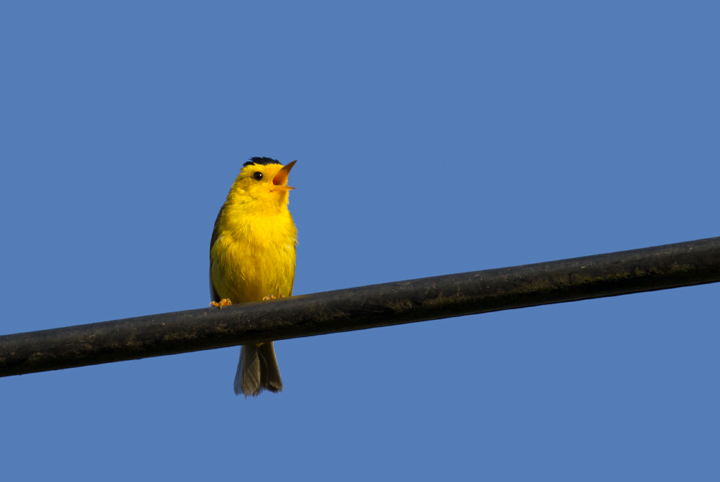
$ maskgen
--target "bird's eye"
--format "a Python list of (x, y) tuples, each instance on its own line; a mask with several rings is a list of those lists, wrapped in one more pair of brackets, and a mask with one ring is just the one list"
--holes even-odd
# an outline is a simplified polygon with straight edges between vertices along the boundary
[(256, 179), (254, 180), (259, 181), (263, 179), (263, 174), (260, 172), (255, 172), (253, 175), (253, 179)]

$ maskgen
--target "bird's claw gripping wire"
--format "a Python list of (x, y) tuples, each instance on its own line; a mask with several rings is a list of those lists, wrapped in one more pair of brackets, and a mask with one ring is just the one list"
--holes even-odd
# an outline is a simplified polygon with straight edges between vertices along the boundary
[(222, 309), (222, 308), (226, 306), (230, 306), (232, 304), (230, 300), (226, 298), (224, 298), (217, 302), (213, 301), (209, 303), (211, 307), (217, 307)]

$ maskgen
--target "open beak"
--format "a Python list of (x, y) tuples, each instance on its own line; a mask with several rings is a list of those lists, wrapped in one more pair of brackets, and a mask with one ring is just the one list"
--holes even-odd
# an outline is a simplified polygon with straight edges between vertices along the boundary
[(297, 161), (292, 161), (286, 165), (273, 177), (272, 182), (274, 186), (273, 190), (277, 190), (288, 191), (295, 189), (295, 187), (287, 186), (288, 176), (290, 171)]

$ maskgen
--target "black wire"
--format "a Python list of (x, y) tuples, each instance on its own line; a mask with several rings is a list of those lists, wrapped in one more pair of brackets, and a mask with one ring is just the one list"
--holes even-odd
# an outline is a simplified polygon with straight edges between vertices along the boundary
[(375, 285), (220, 308), (210, 308), (162, 314), (40, 331), (0, 336), (0, 377), (218, 348), (258, 342), (342, 332), (465, 315), (709, 283), (720, 281), (720, 237), (697, 241), (507, 268), (480, 271)]

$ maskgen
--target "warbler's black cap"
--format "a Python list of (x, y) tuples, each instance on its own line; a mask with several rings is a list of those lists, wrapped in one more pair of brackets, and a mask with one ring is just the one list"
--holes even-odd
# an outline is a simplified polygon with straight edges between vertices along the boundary
[(280, 162), (274, 159), (266, 157), (252, 157), (249, 161), (244, 163), (242, 167), (245, 167), (249, 165), (258, 164), (264, 165), (273, 164), (281, 164)]

